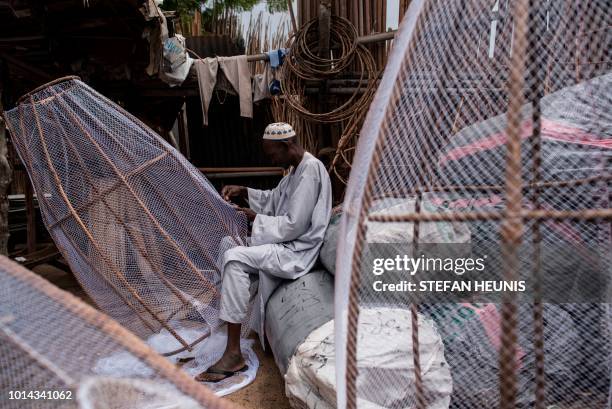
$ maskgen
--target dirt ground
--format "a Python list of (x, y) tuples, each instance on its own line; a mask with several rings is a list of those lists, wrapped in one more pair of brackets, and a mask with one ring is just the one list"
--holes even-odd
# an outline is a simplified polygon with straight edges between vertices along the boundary
[[(290, 409), (290, 407), (284, 391), (284, 382), (280, 373), (274, 361), (274, 358), (269, 348), (265, 352), (262, 348), (258, 339), (255, 339), (254, 349), (259, 359), (260, 364), (255, 381), (246, 387), (226, 397), (227, 399), (240, 405), (246, 409)], [(59, 287), (74, 294), (88, 303), (93, 304), (84, 292), (76, 280), (73, 275), (51, 265), (43, 264), (32, 269), (37, 273)]]
[(256, 378), (253, 383), (242, 389), (228, 396), (227, 399), (247, 409), (290, 409), (289, 402), (285, 395), (284, 382), (278, 368), (274, 362), (274, 358), (269, 348), (264, 352), (260, 343), (257, 339), (255, 342), (254, 349), (259, 359), (260, 363)]

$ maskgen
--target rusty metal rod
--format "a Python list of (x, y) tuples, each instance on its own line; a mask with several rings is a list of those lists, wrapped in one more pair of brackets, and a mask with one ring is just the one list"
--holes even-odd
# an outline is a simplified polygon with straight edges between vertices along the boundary
[[(368, 221), (383, 222), (430, 222), (453, 221), (475, 221), (498, 220), (505, 220), (508, 216), (507, 212), (501, 211), (489, 211), (477, 212), (472, 211), (468, 212), (459, 212), (437, 213), (432, 212), (392, 214), (378, 215), (371, 215), (367, 217)], [(553, 210), (523, 210), (518, 212), (518, 218), (526, 220), (544, 220), (567, 219), (581, 220), (606, 219), (612, 219), (612, 209), (585, 209), (573, 211)]]

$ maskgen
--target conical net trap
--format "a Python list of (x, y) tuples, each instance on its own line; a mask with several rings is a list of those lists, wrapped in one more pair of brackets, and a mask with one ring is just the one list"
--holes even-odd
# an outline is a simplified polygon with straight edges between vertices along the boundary
[[(610, 408), (611, 402), (612, 344), (612, 318), (610, 310), (612, 139), (612, 4), (608, 1), (442, 1), (414, 0), (396, 36), (389, 62), (361, 133), (346, 194), (336, 273), (336, 335), (338, 407), (457, 408), (573, 407)], [(397, 341), (378, 352), (370, 339), (379, 333)], [(478, 265), (483, 262), (483, 273), (476, 276), (465, 271)], [(419, 267), (401, 264), (404, 256), (422, 263)], [(475, 281), (495, 283), (493, 287), (475, 286)], [(452, 283), (432, 287), (423, 281)], [(445, 360), (434, 359), (441, 350)]]
[[(236, 406), (221, 399), (154, 351), (133, 334), (105, 315), (97, 311), (70, 294), (60, 290), (40, 277), (0, 255), (0, 407), (7, 409), (20, 408), (141, 409), (167, 408), (178, 409), (231, 408)], [(106, 364), (116, 356), (121, 356), (122, 366), (111, 367)]]
[(210, 334), (219, 324), (218, 318), (221, 257), (225, 250), (240, 243), (246, 232), (246, 219), (223, 201), (204, 176), (173, 148), (143, 124), (124, 110), (77, 79), (70, 76), (46, 85), (23, 97), (17, 107), (5, 113), (15, 146), (27, 169), (39, 202), (45, 225), (83, 287), (101, 309), (143, 339), (162, 333), (175, 340), (160, 353), (171, 353), (189, 348)]

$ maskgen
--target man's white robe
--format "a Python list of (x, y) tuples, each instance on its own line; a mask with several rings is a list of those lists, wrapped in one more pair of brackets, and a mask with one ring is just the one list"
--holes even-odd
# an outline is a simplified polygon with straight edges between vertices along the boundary
[(254, 307), (253, 328), (259, 332), (263, 345), (265, 309), (268, 298), (283, 279), (296, 279), (308, 272), (316, 262), (331, 215), (332, 199), (331, 181), (323, 164), (311, 154), (306, 152), (299, 165), (281, 180), (277, 187), (271, 190), (248, 189), (249, 207), (258, 214), (253, 223), (249, 247), (235, 247), (224, 252), (223, 267), (230, 261), (239, 261), (259, 270), (259, 285)]

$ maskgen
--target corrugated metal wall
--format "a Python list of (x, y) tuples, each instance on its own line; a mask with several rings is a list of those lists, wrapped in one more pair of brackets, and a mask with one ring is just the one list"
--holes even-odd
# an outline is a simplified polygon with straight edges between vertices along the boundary
[[(191, 159), (192, 163), (198, 167), (244, 167), (271, 166), (263, 154), (261, 147), (261, 138), (266, 125), (272, 120), (268, 102), (264, 101), (254, 105), (253, 110), (254, 115), (253, 119), (240, 117), (239, 102), (238, 97), (221, 90), (215, 90), (208, 112), (208, 126), (203, 126), (200, 97), (188, 97), (186, 100)], [(244, 50), (227, 36), (210, 36), (186, 38), (186, 46), (203, 58), (215, 56), (227, 56), (243, 54)], [(226, 179), (213, 179), (212, 182), (217, 185), (232, 183), (267, 188), (274, 186), (278, 181), (279, 177), (250, 177)]]

